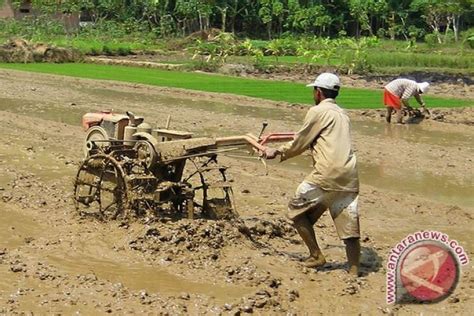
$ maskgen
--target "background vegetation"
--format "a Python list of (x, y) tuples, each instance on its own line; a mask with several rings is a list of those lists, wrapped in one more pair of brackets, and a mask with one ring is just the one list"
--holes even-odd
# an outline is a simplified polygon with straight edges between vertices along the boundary
[[(246, 37), (267, 38), (279, 37), (286, 32), (294, 34), (310, 34), (325, 37), (344, 35), (359, 37), (363, 35), (405, 39), (422, 38), (430, 32), (438, 43), (445, 42), (452, 39), (458, 40), (460, 30), (469, 28), (474, 23), (473, 0), (253, 0), (98, 0), (71, 0), (65, 1), (31, 0), (33, 6), (38, 12), (49, 13), (63, 12), (68, 13), (81, 12), (82, 19), (95, 23), (112, 20), (127, 24), (130, 29), (138, 29), (152, 31), (157, 35), (162, 37), (179, 35), (184, 36), (193, 32), (216, 28)], [(24, 0), (12, 0), (15, 4), (20, 5)]]
[[(346, 73), (380, 72), (395, 73), (420, 70), (425, 71), (472, 74), (474, 59), (472, 52), (474, 45), (474, 0), (464, 0), (258, 0), (71, 0), (67, 1), (31, 0), (35, 13), (20, 20), (0, 20), (0, 41), (13, 37), (21, 37), (34, 42), (45, 42), (64, 47), (71, 47), (89, 55), (127, 55), (137, 53), (157, 53), (168, 62), (181, 62), (204, 70), (214, 70), (227, 62), (241, 62), (266, 70), (273, 65), (299, 65), (303, 68), (310, 68), (314, 65), (333, 66)], [(60, 20), (52, 18), (58, 12), (66, 14), (80, 14), (80, 28), (65, 29)], [(13, 0), (14, 5), (20, 5), (23, 0)]]

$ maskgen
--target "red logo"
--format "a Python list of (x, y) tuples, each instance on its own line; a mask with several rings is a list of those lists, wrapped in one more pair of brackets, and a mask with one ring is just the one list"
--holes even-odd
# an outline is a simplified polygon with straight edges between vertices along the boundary
[(442, 300), (452, 293), (456, 286), (459, 278), (459, 266), (457, 261), (450, 249), (437, 242), (420, 242), (407, 249), (400, 264), (400, 279), (403, 287), (410, 296), (417, 301), (422, 302), (433, 302)]

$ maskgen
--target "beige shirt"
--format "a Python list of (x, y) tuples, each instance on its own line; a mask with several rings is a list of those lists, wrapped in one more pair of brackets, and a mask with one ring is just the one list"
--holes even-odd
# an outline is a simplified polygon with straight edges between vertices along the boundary
[(313, 160), (313, 170), (304, 180), (308, 182), (320, 186), (322, 189), (330, 191), (338, 191), (359, 192), (359, 183), (356, 157), (352, 150), (350, 130), (350, 121), (345, 111), (336, 104), (334, 99), (325, 99), (319, 104), (310, 108), (306, 115), (303, 125), (300, 130), (296, 133), (294, 140), (286, 144), (279, 148), (281, 155), (281, 161), (294, 157), (309, 149), (311, 152)]
[(392, 81), (384, 87), (389, 91), (389, 92), (403, 100), (408, 100), (411, 96), (419, 97), (419, 89), (416, 81), (400, 78), (402, 79), (397, 79)]

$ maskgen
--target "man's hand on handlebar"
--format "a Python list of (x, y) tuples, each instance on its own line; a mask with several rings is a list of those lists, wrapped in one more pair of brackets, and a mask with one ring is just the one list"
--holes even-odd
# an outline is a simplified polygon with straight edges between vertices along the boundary
[(273, 159), (281, 153), (277, 150), (279, 149), (271, 148), (268, 147), (265, 149), (264, 156), (267, 159)]

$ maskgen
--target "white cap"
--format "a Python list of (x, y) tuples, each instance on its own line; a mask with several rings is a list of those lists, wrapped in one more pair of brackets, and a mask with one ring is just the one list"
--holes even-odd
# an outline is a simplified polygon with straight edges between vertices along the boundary
[(322, 73), (316, 78), (314, 82), (307, 85), (305, 86), (310, 87), (318, 87), (337, 91), (339, 90), (341, 85), (340, 80), (338, 76), (332, 73)]
[(427, 82), (423, 82), (421, 83), (417, 83), (419, 91), (422, 93), (426, 93), (429, 89), (430, 84)]

